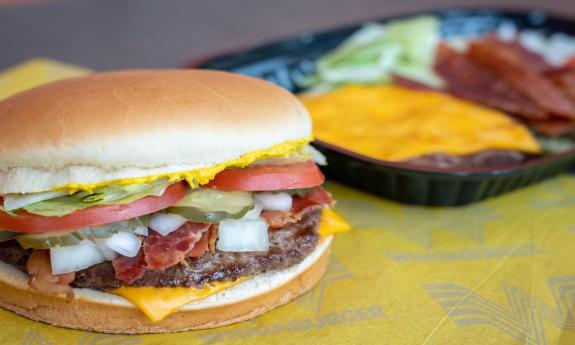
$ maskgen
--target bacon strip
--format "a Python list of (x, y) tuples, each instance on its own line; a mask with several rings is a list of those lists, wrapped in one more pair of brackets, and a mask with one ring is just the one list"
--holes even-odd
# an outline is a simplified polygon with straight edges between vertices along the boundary
[(575, 106), (556, 86), (541, 75), (537, 69), (523, 59), (523, 55), (518, 52), (504, 43), (493, 39), (483, 39), (471, 43), (469, 49), (468, 54), (471, 59), (495, 72), (512, 85), (517, 90), (521, 92), (532, 100), (541, 108), (553, 114), (565, 117), (571, 119), (575, 119)]
[(146, 270), (146, 264), (143, 251), (141, 248), (138, 253), (135, 257), (127, 257), (122, 255), (118, 255), (112, 262), (114, 268), (115, 274), (115, 278), (119, 280), (124, 281), (130, 284), (137, 280), (143, 276)]
[(559, 69), (546, 72), (546, 77), (554, 83), (558, 87), (575, 103), (575, 65), (573, 66), (569, 66)]
[(209, 252), (213, 254), (215, 253), (216, 249), (216, 242), (218, 238), (218, 234), (219, 226), (218, 224), (212, 224), (209, 229), (208, 244)]
[(142, 247), (136, 256), (131, 258), (120, 255), (112, 262), (115, 272), (116, 279), (126, 282), (130, 284), (134, 282), (143, 276), (147, 270), (162, 270), (182, 262), (188, 257), (198, 257), (204, 254), (208, 249), (208, 229), (210, 225), (206, 224), (187, 222), (175, 231), (165, 236), (151, 230)]
[(330, 205), (334, 203), (330, 193), (326, 191), (323, 188), (319, 187), (303, 196), (295, 195), (292, 202), (292, 207), (290, 211), (265, 211), (261, 213), (261, 217), (265, 219), (271, 229), (275, 229), (283, 227), (290, 224), (299, 222), (307, 213), (317, 209), (320, 209), (326, 205)]
[(51, 295), (66, 295), (68, 300), (70, 300), (74, 297), (72, 288), (68, 285), (75, 279), (75, 272), (59, 275), (52, 275), (49, 251), (47, 250), (34, 250), (27, 261), (27, 270), (30, 276), (30, 287), (36, 291)]
[(203, 224), (199, 223), (187, 222), (177, 230), (165, 236), (151, 230), (149, 236), (144, 240), (143, 249), (147, 269), (164, 269), (176, 264), (185, 259), (194, 250), (195, 244), (201, 240), (203, 233), (208, 230), (210, 224)]
[(517, 90), (508, 82), (489, 69), (477, 63), (464, 54), (460, 54), (450, 47), (446, 45), (440, 45), (437, 52), (437, 56), (435, 68), (441, 77), (448, 83), (446, 91), (454, 96), (463, 98), (530, 119), (542, 119), (550, 116), (536, 104), (527, 97)]

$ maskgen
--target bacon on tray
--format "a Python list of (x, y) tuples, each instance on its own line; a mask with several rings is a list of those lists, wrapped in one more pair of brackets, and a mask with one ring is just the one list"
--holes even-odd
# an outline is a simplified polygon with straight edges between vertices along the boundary
[(470, 59), (467, 55), (458, 52), (446, 45), (441, 45), (438, 50), (435, 69), (447, 82), (446, 91), (458, 97), (463, 98), (527, 118), (534, 119), (540, 119), (549, 116), (541, 109), (531, 100), (517, 90), (505, 80), (501, 78), (494, 72)]
[(573, 66), (567, 66), (563, 68), (553, 70), (546, 72), (546, 77), (550, 80), (565, 93), (565, 95), (575, 102), (575, 62)]
[(575, 131), (575, 68), (566, 67), (558, 70), (553, 69), (541, 56), (525, 49), (517, 42), (503, 42), (491, 36), (487, 36), (478, 40), (472, 41), (465, 52), (459, 52), (444, 44), (439, 46), (435, 67), (438, 73), (446, 82), (446, 92), (511, 114), (522, 120), (539, 132), (546, 135), (561, 135)]
[(549, 113), (571, 119), (575, 119), (575, 106), (567, 96), (556, 86), (534, 67), (515, 49), (508, 47), (506, 43), (491, 39), (483, 39), (471, 43), (468, 52), (470, 58), (493, 71), (511, 84), (515, 89), (520, 91)]

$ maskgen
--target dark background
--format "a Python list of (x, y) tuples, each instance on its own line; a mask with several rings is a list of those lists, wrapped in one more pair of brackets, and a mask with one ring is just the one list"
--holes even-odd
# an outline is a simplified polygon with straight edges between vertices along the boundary
[(479, 0), (468, 1), (462, 0), (325, 0), (321, 1), (301, 0), (209, 0), (205, 1), (187, 0), (85, 0), (67, 1), (33, 0), (0, 0), (0, 70), (33, 57), (48, 57), (98, 70), (138, 67), (167, 67), (180, 66), (191, 59), (231, 49), (244, 47), (300, 33), (363, 21), (372, 18), (380, 18), (388, 15), (442, 7), (497, 7), (546, 10), (556, 14), (575, 17), (575, 0), (548, 0), (544, 1), (512, 0), (489, 1)]

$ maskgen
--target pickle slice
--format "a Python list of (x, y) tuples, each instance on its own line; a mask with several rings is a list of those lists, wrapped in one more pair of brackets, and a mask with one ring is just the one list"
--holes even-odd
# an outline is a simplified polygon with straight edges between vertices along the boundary
[(252, 193), (248, 192), (224, 192), (212, 189), (194, 189), (188, 193), (185, 197), (178, 202), (174, 207), (180, 207), (193, 208), (202, 212), (207, 213), (223, 212), (232, 215), (244, 212), (246, 208), (250, 209), (254, 207), (254, 199)]
[(26, 234), (18, 236), (17, 240), (23, 248), (47, 249), (55, 247), (60, 247), (76, 245), (85, 239), (107, 238), (118, 232), (135, 232), (138, 227), (147, 226), (147, 217), (139, 217), (125, 221), (108, 224), (104, 226), (88, 228), (76, 231), (68, 232), (56, 232), (36, 234)]
[(248, 206), (243, 208), (237, 212), (233, 213), (229, 213), (224, 211), (210, 211), (206, 212), (193, 207), (175, 206), (167, 209), (167, 213), (174, 213), (179, 215), (187, 219), (195, 222), (204, 223), (218, 223), (226, 219), (238, 219), (243, 217), (247, 212), (253, 208), (253, 206)]
[(27, 234), (18, 236), (17, 240), (23, 248), (47, 249), (55, 247), (71, 246), (78, 244), (83, 240), (88, 239), (89, 231), (83, 231), (76, 231), (64, 233), (55, 232), (36, 234)]

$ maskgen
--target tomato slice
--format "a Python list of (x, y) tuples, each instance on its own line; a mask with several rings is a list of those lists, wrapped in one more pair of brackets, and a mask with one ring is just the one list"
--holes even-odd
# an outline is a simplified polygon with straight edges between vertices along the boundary
[(185, 196), (186, 192), (185, 186), (183, 182), (179, 182), (168, 187), (163, 195), (146, 197), (127, 204), (117, 205), (95, 206), (84, 209), (61, 217), (51, 216), (42, 216), (29, 213), (24, 211), (20, 212), (15, 216), (0, 211), (0, 229), (18, 232), (29, 233), (34, 233), (67, 231), (80, 229), (86, 227), (102, 225), (118, 221), (127, 220), (136, 217), (152, 213), (166, 208), (176, 203)]
[(216, 175), (214, 179), (207, 184), (206, 187), (227, 191), (268, 191), (316, 187), (324, 183), (325, 179), (317, 165), (312, 161), (283, 165), (276, 165), (256, 166), (239, 169), (231, 169), (225, 170)]

